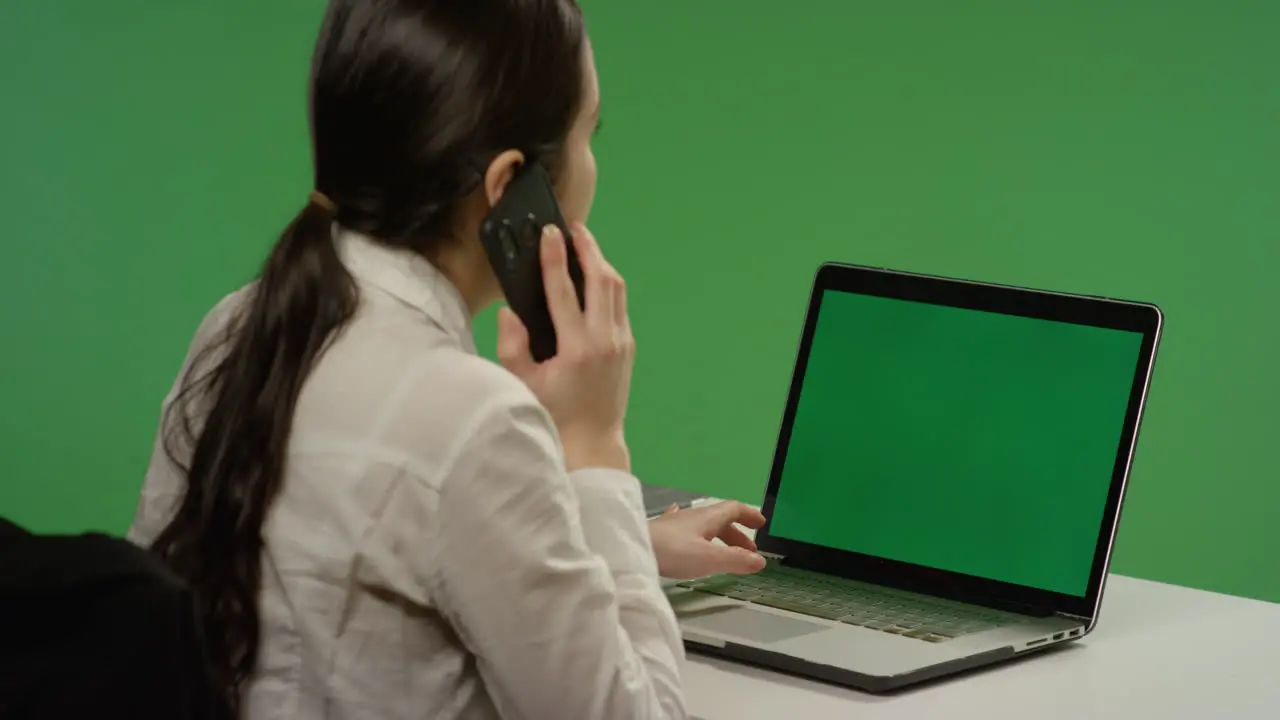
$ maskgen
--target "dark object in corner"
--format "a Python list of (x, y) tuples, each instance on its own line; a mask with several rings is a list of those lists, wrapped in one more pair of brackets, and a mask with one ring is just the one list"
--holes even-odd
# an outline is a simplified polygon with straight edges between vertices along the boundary
[(209, 677), (191, 596), (184, 584), (146, 551), (122, 539), (96, 533), (73, 536), (39, 536), (0, 518), (0, 716), (9, 720), (112, 718), (184, 720), (230, 720)]

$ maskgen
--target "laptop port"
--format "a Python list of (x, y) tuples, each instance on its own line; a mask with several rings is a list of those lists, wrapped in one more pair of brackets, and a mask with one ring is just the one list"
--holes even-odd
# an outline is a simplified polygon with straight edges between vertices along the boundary
[(1065, 633), (1058, 633), (1054, 635), (1053, 636), (1053, 640), (1057, 641), (1062, 639), (1065, 637)]
[(1047, 642), (1049, 638), (1046, 637), (1031, 641), (1027, 643), (1027, 647), (1029, 647), (1041, 644)]
[(1070, 634), (1071, 637), (1076, 637), (1080, 634), (1080, 630), (1076, 629), (1071, 631)]

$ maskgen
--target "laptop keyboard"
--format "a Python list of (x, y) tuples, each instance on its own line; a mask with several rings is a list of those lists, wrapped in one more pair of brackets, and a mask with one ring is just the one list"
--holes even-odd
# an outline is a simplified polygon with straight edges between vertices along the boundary
[(992, 610), (779, 566), (772, 564), (756, 575), (740, 576), (721, 575), (680, 583), (679, 586), (698, 591), (898, 635), (923, 641), (937, 643), (1003, 626), (1019, 620), (1019, 616)]

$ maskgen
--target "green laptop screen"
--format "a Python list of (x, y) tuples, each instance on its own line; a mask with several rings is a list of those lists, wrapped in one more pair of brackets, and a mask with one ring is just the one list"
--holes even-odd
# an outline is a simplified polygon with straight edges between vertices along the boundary
[(1085, 595), (1144, 335), (1138, 333), (827, 290), (822, 299), (770, 524), (773, 536), (1076, 596)]

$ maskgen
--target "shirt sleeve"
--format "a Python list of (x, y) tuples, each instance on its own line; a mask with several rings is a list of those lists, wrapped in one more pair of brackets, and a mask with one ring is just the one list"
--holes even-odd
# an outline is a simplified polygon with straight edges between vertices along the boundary
[(662, 591), (644, 517), (638, 481), (628, 473), (602, 469), (566, 473), (551, 418), (533, 401), (500, 407), (486, 413), (459, 452), (441, 489), (434, 535), (434, 597), (474, 656), (489, 693), (504, 718), (686, 718), (679, 670), (684, 651), (674, 614)]
[(129, 541), (141, 547), (149, 547), (159, 535), (171, 518), (185, 486), (185, 480), (181, 471), (169, 457), (164, 448), (163, 429), (157, 433), (132, 523), (126, 536)]
[[(170, 424), (169, 411), (173, 406), (192, 367), (199, 363), (199, 371), (207, 371), (220, 357), (215, 353), (206, 356), (205, 349), (216, 346), (236, 310), (249, 292), (249, 288), (243, 288), (223, 298), (204, 318), (191, 342), (179, 373), (161, 406), (159, 425), (153, 441), (153, 449), (142, 486), (133, 521), (126, 535), (128, 540), (143, 547), (149, 546), (169, 523), (186, 488), (185, 472), (170, 456), (171, 450), (179, 462), (188, 463), (193, 448), (190, 439)], [(187, 414), (192, 417), (192, 431), (197, 434), (200, 426), (193, 420), (196, 413), (188, 408)]]

